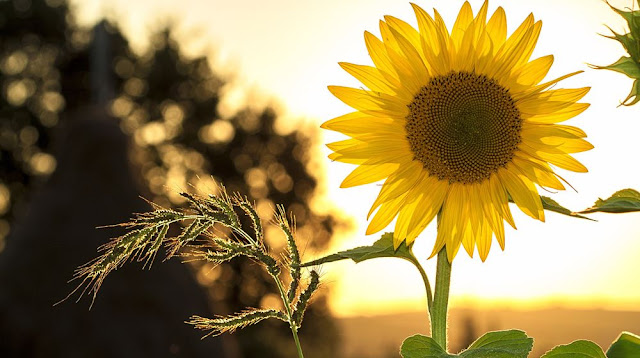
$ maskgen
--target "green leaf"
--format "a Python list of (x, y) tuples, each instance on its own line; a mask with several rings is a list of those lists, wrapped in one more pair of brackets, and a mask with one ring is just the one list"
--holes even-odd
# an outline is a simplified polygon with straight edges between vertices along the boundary
[(562, 206), (554, 200), (548, 197), (544, 196), (540, 196), (542, 203), (544, 209), (565, 215), (573, 217), (596, 221), (592, 219), (578, 214)]
[(601, 199), (598, 199), (593, 206), (580, 212), (581, 213), (608, 212), (606, 213), (623, 213), (640, 211), (640, 192), (633, 189), (624, 189), (615, 193), (609, 198), (605, 200)]
[(607, 355), (608, 358), (619, 358), (640, 357), (640, 336), (638, 336), (628, 332), (622, 332), (618, 338), (611, 346), (608, 350)]
[(596, 344), (590, 341), (584, 340), (578, 340), (566, 345), (561, 345), (556, 347), (544, 354), (541, 358), (606, 358), (601, 348)]
[(306, 263), (301, 264), (301, 267), (307, 267), (347, 259), (351, 259), (357, 263), (370, 259), (384, 257), (396, 257), (405, 259), (414, 262), (414, 257), (406, 243), (402, 242), (398, 248), (394, 250), (393, 241), (393, 232), (383, 234), (380, 239), (370, 246), (363, 246), (340, 252), (323, 257)]
[(524, 331), (516, 330), (490, 332), (477, 339), (470, 347), (458, 356), (468, 358), (526, 358), (533, 347), (533, 339), (527, 336)]
[(450, 355), (444, 351), (444, 350), (435, 340), (430, 337), (419, 335), (416, 335), (409, 337), (402, 342), (400, 353), (403, 358), (443, 358), (456, 357), (456, 355)]

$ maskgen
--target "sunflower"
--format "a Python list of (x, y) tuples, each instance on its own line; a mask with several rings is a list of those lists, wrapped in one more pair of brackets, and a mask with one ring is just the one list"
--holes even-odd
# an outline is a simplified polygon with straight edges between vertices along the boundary
[(541, 84), (553, 62), (553, 55), (530, 60), (541, 29), (541, 21), (535, 21), (532, 13), (508, 38), (505, 12), (500, 6), (487, 21), (488, 2), (486, 0), (475, 17), (468, 2), (464, 3), (450, 33), (436, 9), (433, 17), (413, 3), (419, 30), (397, 18), (388, 15), (380, 22), (381, 40), (365, 31), (365, 43), (374, 66), (340, 63), (341, 67), (369, 89), (328, 86), (331, 93), (356, 111), (325, 122), (323, 128), (343, 133), (352, 138), (327, 145), (332, 150), (329, 159), (359, 165), (342, 182), (341, 187), (350, 187), (385, 180), (368, 216), (375, 214), (368, 225), (367, 235), (383, 230), (395, 217), (394, 245), (396, 249), (404, 240), (409, 246), (437, 215), (438, 229), (432, 257), (444, 247), (451, 262), (462, 245), (472, 258), (476, 247), (482, 260), (486, 260), (494, 235), (503, 251), (505, 244), (504, 221), (516, 228), (508, 205), (511, 199), (525, 214), (544, 222), (544, 211), (536, 186), (559, 190), (566, 189), (554, 167), (577, 172), (587, 172), (586, 168), (569, 154), (593, 149), (581, 128), (558, 124), (583, 112), (590, 104), (577, 102), (590, 91), (588, 87), (575, 89), (551, 89), (557, 82), (581, 72), (575, 72)]

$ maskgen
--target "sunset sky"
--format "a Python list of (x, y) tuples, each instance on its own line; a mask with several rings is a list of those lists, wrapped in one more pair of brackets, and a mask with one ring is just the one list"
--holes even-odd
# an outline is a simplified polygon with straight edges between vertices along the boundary
[[(258, 103), (275, 103), (284, 115), (280, 126), (293, 128), (305, 121), (316, 124), (348, 112), (349, 108), (329, 93), (326, 85), (361, 86), (339, 67), (337, 61), (370, 64), (363, 38), (365, 29), (378, 35), (378, 20), (388, 13), (416, 25), (410, 2), (391, 0), (270, 0), (180, 0), (131, 1), (127, 0), (72, 0), (80, 23), (89, 26), (102, 16), (116, 18), (136, 49), (143, 50), (148, 34), (170, 21), (178, 26), (177, 39), (193, 53), (208, 52), (217, 71), (234, 78), (221, 109), (223, 113), (232, 114), (236, 104), (250, 98)], [(591, 215), (598, 223), (548, 213), (546, 223), (534, 221), (512, 207), (518, 230), (507, 230), (506, 250), (502, 252), (495, 246), (484, 263), (461, 252), (454, 261), (451, 294), (453, 304), (533, 306), (554, 305), (640, 310), (640, 214), (612, 215)], [(547, 194), (574, 211), (587, 208), (599, 197), (607, 197), (620, 188), (640, 188), (640, 174), (638, 136), (640, 132), (640, 104), (630, 108), (616, 106), (628, 93), (633, 81), (620, 74), (589, 69), (587, 64), (610, 64), (624, 54), (618, 43), (598, 35), (608, 33), (605, 24), (619, 32), (624, 31), (624, 22), (602, 0), (491, 0), (489, 7), (491, 13), (499, 5), (505, 8), (510, 34), (530, 12), (543, 21), (542, 32), (533, 58), (553, 53), (555, 61), (548, 78), (555, 78), (578, 69), (586, 72), (561, 83), (561, 87), (593, 87), (584, 100), (592, 104), (586, 112), (568, 122), (585, 130), (595, 148), (576, 157), (590, 169), (588, 174), (558, 172), (578, 190)], [(418, 273), (406, 262), (390, 259), (379, 259), (356, 265), (348, 262), (323, 266), (324, 279), (332, 293), (332, 304), (337, 315), (371, 314), (424, 309), (424, 293)], [(338, 234), (329, 251), (335, 251), (372, 243), (380, 236), (365, 236), (366, 215), (379, 189), (376, 185), (339, 190), (339, 184), (354, 166), (326, 160), (329, 150), (319, 144), (317, 164), (325, 170), (321, 182), (326, 194), (313, 205), (324, 208), (327, 200), (353, 217), (358, 224), (353, 232)], [(417, 0), (417, 4), (429, 12), (435, 6), (451, 27), (463, 0)], [(416, 242), (415, 253), (424, 261), (431, 250), (435, 236), (435, 225), (430, 225)], [(338, 134), (325, 132), (322, 144), (341, 139)], [(610, 0), (617, 7), (631, 6), (635, 0)], [(433, 285), (435, 259), (426, 263)], [(477, 12), (483, 1), (471, 0), (472, 9)]]

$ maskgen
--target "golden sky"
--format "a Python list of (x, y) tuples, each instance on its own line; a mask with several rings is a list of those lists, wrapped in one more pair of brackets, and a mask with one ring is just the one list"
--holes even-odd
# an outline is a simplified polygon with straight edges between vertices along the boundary
[[(361, 86), (336, 64), (341, 61), (370, 65), (363, 39), (365, 29), (378, 35), (378, 20), (388, 13), (416, 25), (409, 2), (393, 0), (233, 0), (145, 0), (73, 0), (81, 23), (90, 24), (103, 15), (117, 18), (135, 46), (142, 48), (147, 34), (160, 26), (159, 21), (173, 20), (178, 26), (180, 40), (193, 52), (212, 51), (215, 64), (229, 74), (237, 74), (222, 109), (224, 113), (232, 113), (235, 102), (249, 97), (279, 104), (286, 118), (302, 117), (317, 124), (351, 110), (326, 90), (327, 85)], [(590, 222), (548, 213), (546, 223), (537, 222), (513, 209), (518, 230), (507, 230), (506, 252), (493, 249), (485, 263), (461, 252), (454, 261), (451, 294), (453, 304), (558, 305), (640, 310), (640, 223), (640, 214), (614, 215), (592, 215), (599, 222)], [(638, 135), (640, 131), (640, 105), (630, 108), (616, 107), (627, 95), (632, 82), (622, 75), (589, 69), (587, 63), (610, 64), (624, 54), (619, 45), (597, 34), (609, 32), (604, 24), (621, 33), (625, 23), (600, 0), (491, 0), (490, 12), (498, 6), (505, 7), (510, 34), (530, 12), (543, 21), (542, 32), (533, 58), (553, 53), (556, 59), (548, 78), (554, 78), (579, 69), (586, 72), (561, 83), (562, 87), (592, 86), (592, 90), (583, 101), (593, 104), (586, 112), (568, 122), (585, 130), (596, 148), (576, 157), (589, 168), (589, 173), (581, 174), (559, 171), (577, 190), (548, 195), (575, 211), (588, 207), (599, 197), (607, 197), (616, 190), (629, 187), (640, 189), (640, 175)], [(424, 293), (419, 276), (409, 264), (399, 260), (380, 259), (356, 265), (350, 262), (326, 265), (322, 269), (325, 280), (331, 288), (333, 306), (338, 316), (424, 309)], [(354, 166), (320, 159), (326, 170), (326, 198), (353, 216), (359, 225), (354, 232), (344, 234), (334, 240), (333, 251), (372, 243), (378, 236), (364, 236), (366, 214), (380, 187), (374, 185), (338, 190), (340, 182)], [(435, 6), (451, 27), (463, 0), (417, 0), (417, 4), (428, 10)], [(430, 253), (436, 231), (432, 224), (416, 241), (415, 251), (422, 260)], [(619, 7), (631, 6), (634, 0), (611, 0), (612, 4)], [(337, 134), (325, 133), (324, 143), (341, 139)], [(426, 264), (433, 281), (435, 261)], [(482, 0), (471, 0), (474, 11), (480, 8)], [(318, 148), (326, 156), (328, 149)]]

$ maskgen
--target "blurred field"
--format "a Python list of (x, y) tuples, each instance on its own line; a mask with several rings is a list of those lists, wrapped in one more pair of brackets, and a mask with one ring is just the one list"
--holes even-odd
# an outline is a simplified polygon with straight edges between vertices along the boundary
[[(450, 314), (450, 351), (457, 352), (484, 333), (490, 331), (514, 328), (526, 331), (529, 336), (535, 339), (533, 351), (531, 357), (538, 357), (556, 345), (569, 343), (579, 339), (588, 339), (594, 341), (606, 350), (621, 331), (640, 332), (640, 311), (577, 310), (560, 308), (538, 310), (491, 310), (453, 309)], [(399, 357), (398, 350), (403, 339), (417, 333), (426, 334), (428, 330), (425, 312), (415, 312), (380, 316), (343, 318), (339, 320), (342, 342), (342, 358), (384, 358)]]

